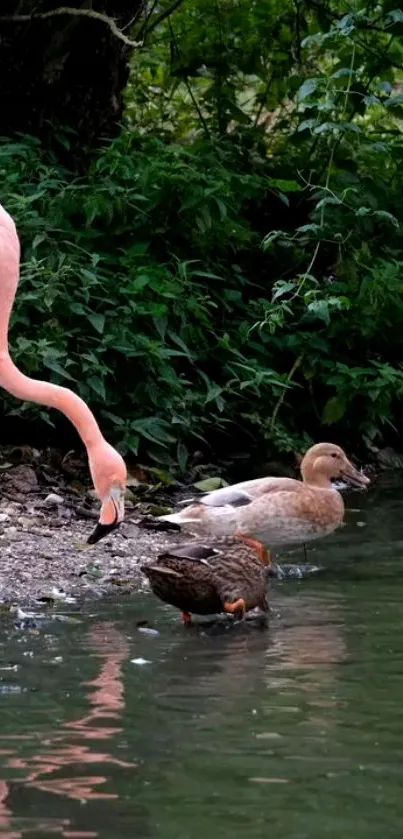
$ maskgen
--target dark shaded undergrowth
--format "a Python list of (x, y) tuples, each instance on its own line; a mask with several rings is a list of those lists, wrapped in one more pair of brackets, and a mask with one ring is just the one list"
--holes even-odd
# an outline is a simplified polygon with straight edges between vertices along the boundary
[[(182, 129), (183, 113), (195, 106), (181, 102), (170, 130), (151, 117), (140, 135), (127, 124), (119, 138), (99, 151), (84, 179), (64, 168), (32, 138), (4, 139), (0, 146), (1, 200), (16, 219), (24, 248), (21, 281), (10, 333), (13, 358), (26, 373), (70, 386), (89, 402), (109, 436), (123, 451), (183, 472), (195, 450), (208, 457), (246, 452), (260, 458), (304, 448), (313, 440), (329, 438), (355, 449), (400, 444), (403, 385), (400, 345), (403, 326), (402, 234), (403, 146), (401, 138), (402, 98), (397, 86), (400, 37), (387, 13), (375, 30), (350, 14), (346, 24), (341, 15), (321, 21), (306, 17), (305, 65), (282, 67), (283, 88), (277, 87), (270, 127), (261, 120), (261, 97), (256, 116), (228, 108), (216, 86), (204, 110), (200, 89), (195, 122)], [(75, 439), (62, 419), (36, 406), (19, 403), (6, 396), (0, 407), (6, 437), (45, 438), (45, 422), (66, 433), (66, 445)], [(206, 73), (218, 73), (206, 50)], [(384, 48), (384, 33), (393, 33), (387, 52)], [(133, 93), (130, 114), (138, 112)], [(285, 28), (272, 37), (288, 38)]]

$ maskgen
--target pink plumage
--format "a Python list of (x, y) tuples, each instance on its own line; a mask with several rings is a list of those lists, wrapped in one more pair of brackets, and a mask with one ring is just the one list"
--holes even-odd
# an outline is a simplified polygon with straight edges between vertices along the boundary
[(10, 356), (8, 346), (8, 332), (11, 313), (18, 285), (20, 264), (20, 244), (14, 221), (0, 204), (0, 386), (19, 399), (35, 402), (61, 411), (73, 424), (86, 447), (91, 475), (95, 489), (101, 501), (101, 510), (98, 524), (88, 541), (93, 544), (113, 529), (124, 519), (124, 499), (127, 477), (126, 466), (122, 457), (104, 438), (94, 416), (88, 406), (79, 396), (69, 389), (44, 381), (33, 379), (23, 374), (15, 365)]

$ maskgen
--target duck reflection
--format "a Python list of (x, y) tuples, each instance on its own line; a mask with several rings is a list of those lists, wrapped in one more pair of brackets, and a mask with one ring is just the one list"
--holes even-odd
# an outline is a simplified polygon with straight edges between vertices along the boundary
[[(154, 737), (158, 748), (164, 740), (170, 752), (173, 738), (194, 737), (198, 727), (219, 729), (229, 717), (250, 713), (252, 700), (261, 707), (275, 711), (282, 707), (303, 708), (304, 721), (318, 727), (323, 724), (323, 710), (338, 708), (337, 687), (340, 666), (347, 654), (345, 635), (343, 600), (332, 595), (331, 601), (305, 592), (284, 595), (285, 586), (276, 588), (269, 597), (272, 606), (268, 630), (248, 621), (231, 624), (228, 620), (212, 623), (201, 621), (186, 629), (176, 625), (176, 613), (172, 612), (172, 619), (169, 652), (165, 649), (159, 663), (158, 680), (150, 682), (150, 701), (155, 709), (156, 729), (147, 733), (152, 741)], [(162, 613), (171, 615), (167, 608), (163, 607)], [(177, 723), (178, 735), (172, 732)], [(162, 632), (168, 636), (168, 628)], [(167, 718), (171, 724), (166, 727)]]
[[(89, 810), (84, 822), (81, 803), (94, 801), (98, 807), (118, 798), (116, 772), (136, 772), (136, 763), (116, 756), (119, 737), (127, 737), (145, 761), (141, 777), (147, 784), (154, 774), (163, 777), (166, 763), (186, 766), (193, 749), (211, 750), (213, 742), (218, 749), (235, 751), (242, 762), (248, 728), (239, 723), (257, 707), (256, 736), (260, 736), (265, 712), (304, 707), (304, 719), (316, 727), (333, 724), (329, 709), (336, 705), (338, 669), (346, 655), (342, 598), (329, 600), (305, 592), (284, 596), (285, 587), (277, 587), (271, 597), (272, 613), (268, 629), (250, 622), (202, 624), (186, 629), (179, 625), (175, 611), (157, 605), (156, 619), (161, 629), (160, 635), (138, 642), (152, 651), (153, 663), (139, 693), (139, 672), (132, 668), (125, 688), (123, 669), (130, 652), (128, 637), (111, 621), (99, 621), (91, 626), (85, 640), (88, 655), (100, 662), (96, 676), (84, 684), (89, 707), (82, 717), (65, 721), (53, 730), (33, 755), (3, 754), (3, 766), (23, 774), (23, 780), (0, 786), (0, 832), (11, 839), (24, 835), (14, 828), (11, 810), (18, 811), (32, 789), (47, 796), (34, 799), (30, 808), (50, 813), (49, 795), (58, 799), (57, 813), (62, 835), (88, 838), (98, 836)], [(136, 620), (137, 603), (144, 609), (144, 598), (133, 599), (129, 625), (131, 633)], [(143, 834), (148, 835), (147, 815), (139, 811)], [(63, 800), (77, 802), (79, 810), (62, 805)], [(114, 778), (113, 790), (104, 789), (112, 773)], [(126, 712), (132, 705), (135, 709), (135, 723)], [(113, 752), (103, 744), (113, 740)], [(101, 836), (105, 827), (102, 813)]]

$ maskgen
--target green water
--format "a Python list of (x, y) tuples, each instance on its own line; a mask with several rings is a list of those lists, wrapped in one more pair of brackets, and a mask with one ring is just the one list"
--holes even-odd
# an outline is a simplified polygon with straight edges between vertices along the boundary
[[(14, 628), (8, 617), (2, 617), (0, 671), (0, 834), (11, 839), (62, 836), (78, 839), (155, 839), (255, 839), (268, 836), (284, 839), (355, 839), (384, 836), (401, 838), (403, 826), (403, 482), (392, 477), (379, 482), (368, 494), (350, 494), (347, 527), (309, 551), (308, 560), (325, 565), (323, 574), (299, 582), (274, 583), (271, 588), (272, 615), (269, 630), (242, 624), (226, 629), (221, 626), (185, 630), (175, 612), (146, 593), (85, 608), (80, 626), (51, 622), (34, 634)], [(146, 617), (159, 632), (157, 636), (140, 633), (135, 622)]]

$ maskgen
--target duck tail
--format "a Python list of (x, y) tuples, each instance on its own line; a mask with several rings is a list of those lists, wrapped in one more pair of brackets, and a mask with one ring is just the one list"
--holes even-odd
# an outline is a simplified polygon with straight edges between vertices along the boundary
[(162, 521), (166, 521), (175, 524), (179, 525), (195, 523), (199, 522), (201, 517), (200, 513), (202, 512), (199, 507), (190, 507), (183, 509), (178, 512), (166, 515), (159, 516), (158, 520)]
[(147, 576), (150, 581), (159, 577), (181, 577), (180, 573), (172, 569), (165, 567), (161, 565), (147, 565), (145, 564), (140, 566), (140, 570)]

